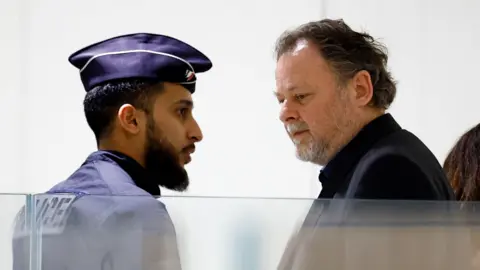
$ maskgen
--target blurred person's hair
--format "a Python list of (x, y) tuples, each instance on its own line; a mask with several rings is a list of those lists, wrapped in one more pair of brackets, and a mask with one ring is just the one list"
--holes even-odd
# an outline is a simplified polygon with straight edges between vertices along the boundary
[(480, 200), (480, 192), (479, 188), (480, 182), (480, 123), (461, 136), (454, 146), (451, 150), (444, 162), (443, 167), (455, 193), (456, 199), (462, 201), (476, 201)]

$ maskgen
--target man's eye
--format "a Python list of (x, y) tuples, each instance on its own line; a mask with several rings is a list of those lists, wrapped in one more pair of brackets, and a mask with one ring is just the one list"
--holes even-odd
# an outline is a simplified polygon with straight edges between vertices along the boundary
[(294, 95), (294, 96), (297, 101), (300, 101), (304, 99), (307, 95), (303, 94), (298, 94)]

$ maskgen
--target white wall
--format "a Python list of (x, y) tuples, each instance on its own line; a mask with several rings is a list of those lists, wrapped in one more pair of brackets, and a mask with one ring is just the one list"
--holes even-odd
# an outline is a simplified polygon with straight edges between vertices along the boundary
[(2, 60), (0, 67), (1, 88), (0, 91), (0, 114), (3, 119), (0, 131), (0, 149), (2, 149), (2, 155), (0, 155), (0, 164), (2, 164), (0, 171), (0, 192), (22, 192), (19, 175), (19, 170), (25, 169), (22, 165), (22, 137), (25, 133), (23, 127), (24, 127), (26, 110), (18, 105), (22, 104), (22, 96), (24, 96), (24, 62), (26, 58), (21, 52), (24, 51), (25, 45), (23, 41), (26, 33), (24, 25), (24, 14), (22, 11), (23, 3), (20, 1), (4, 1), (0, 3), (0, 33), (1, 37), (0, 48), (0, 56)]

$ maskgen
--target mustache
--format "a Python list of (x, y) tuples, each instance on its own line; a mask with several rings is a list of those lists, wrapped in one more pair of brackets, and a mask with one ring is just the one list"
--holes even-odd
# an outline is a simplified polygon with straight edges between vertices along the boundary
[(187, 146), (182, 149), (182, 152), (187, 153), (194, 153), (196, 148), (194, 144), (191, 144)]
[(308, 125), (304, 122), (293, 122), (295, 123), (290, 123), (286, 125), (286, 129), (288, 133), (293, 135), (294, 134), (298, 132), (301, 132), (309, 129)]

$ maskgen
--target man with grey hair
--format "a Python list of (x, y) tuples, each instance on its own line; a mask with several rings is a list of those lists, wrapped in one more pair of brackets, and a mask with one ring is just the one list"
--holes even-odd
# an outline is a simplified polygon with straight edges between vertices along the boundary
[(277, 65), (276, 70), (276, 96), (281, 107), (280, 118), (296, 148), (296, 153), (299, 159), (323, 166), (319, 179), (322, 184), (322, 190), (318, 198), (405, 199), (444, 200), (454, 199), (450, 186), (440, 165), (434, 155), (415, 135), (401, 128), (390, 114), (386, 112), (396, 96), (396, 85), (391, 75), (387, 70), (387, 55), (385, 47), (368, 34), (354, 31), (341, 20), (326, 19), (305, 24), (291, 31), (285, 32), (278, 40), (276, 46)]
[[(416, 200), (420, 203), (426, 200), (443, 201), (453, 200), (454, 196), (442, 168), (433, 154), (416, 136), (401, 127), (387, 111), (394, 99), (397, 91), (395, 82), (387, 68), (388, 55), (385, 47), (368, 34), (354, 31), (342, 20), (325, 19), (320, 21), (309, 22), (283, 34), (276, 42), (276, 96), (280, 105), (280, 118), (296, 148), (296, 154), (299, 159), (322, 166), (319, 178), (322, 188), (317, 200), (312, 206), (300, 231), (290, 240), (278, 269), (318, 269), (319, 265), (324, 269), (350, 269), (345, 265), (352, 265), (354, 269), (378, 269), (373, 266), (384, 265), (376, 259), (379, 250), (389, 252), (384, 245), (375, 245), (368, 237), (356, 235), (354, 229), (346, 233), (345, 226), (363, 222), (363, 226), (380, 225), (370, 217), (380, 218), (403, 217), (418, 213), (418, 209), (410, 204), (383, 203), (377, 204), (367, 200)], [(406, 253), (398, 257), (405, 261), (419, 262)], [(364, 200), (334, 200), (330, 199), (368, 199)], [(355, 255), (351, 256), (350, 248), (355, 249)], [(369, 246), (365, 249), (352, 247)]]

